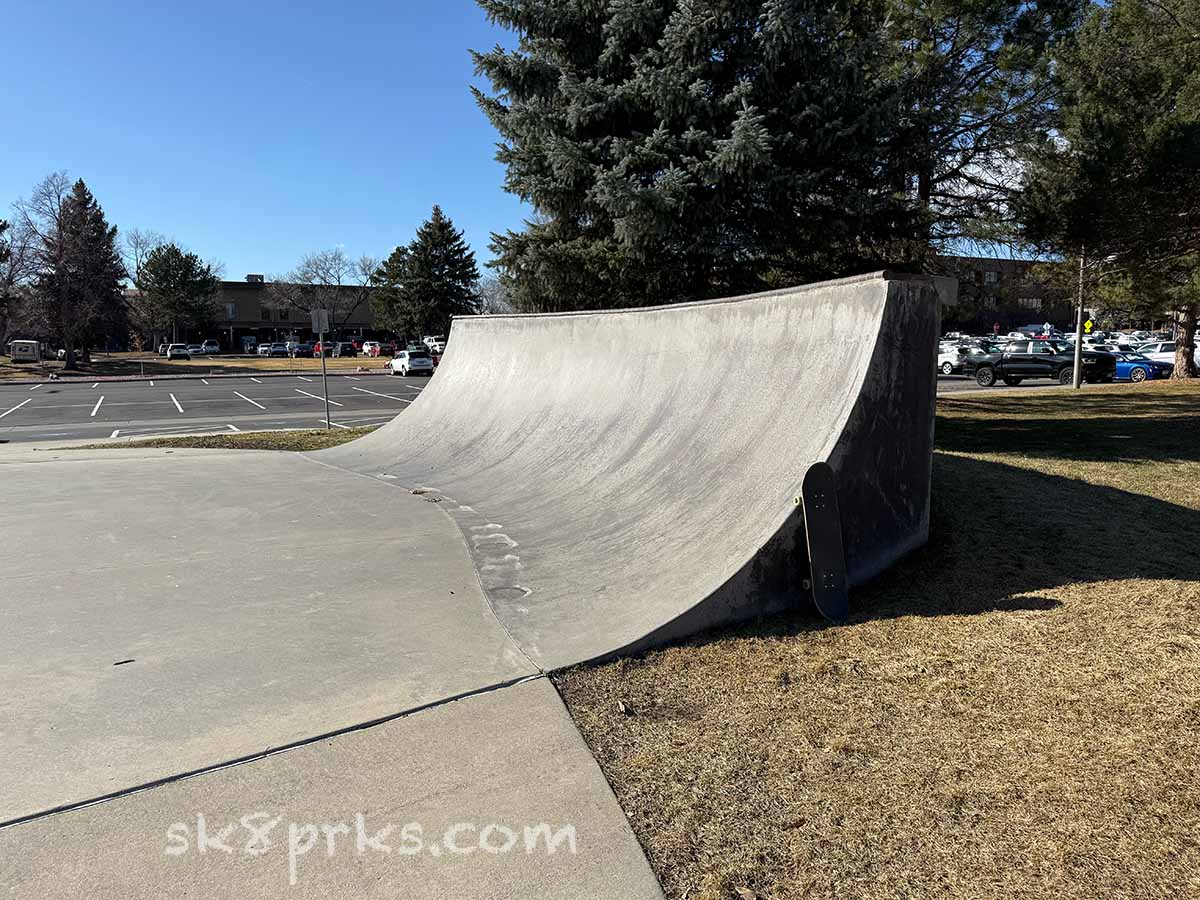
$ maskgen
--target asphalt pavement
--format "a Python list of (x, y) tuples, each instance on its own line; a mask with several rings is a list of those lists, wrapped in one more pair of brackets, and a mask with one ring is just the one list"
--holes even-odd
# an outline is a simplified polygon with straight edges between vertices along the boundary
[[(314, 428), (325, 424), (325, 409), (320, 376), (305, 375), (84, 382), (41, 382), (37, 384), (0, 384), (0, 442), (15, 442), (165, 435), (187, 432), (232, 432), (248, 430)], [(429, 379), (362, 375), (329, 376), (330, 422), (339, 429), (388, 422), (416, 398)]]

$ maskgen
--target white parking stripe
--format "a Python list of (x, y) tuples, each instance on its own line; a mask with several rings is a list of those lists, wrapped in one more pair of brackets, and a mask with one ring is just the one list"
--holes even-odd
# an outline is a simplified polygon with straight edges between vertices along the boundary
[(238, 392), (234, 391), (233, 393), (237, 396), (244, 400), (261, 409), (266, 409), (266, 407), (259, 403), (249, 398)]
[(30, 392), (38, 389), (43, 385), (41, 384), (37, 384), (30, 388)]
[(93, 390), (94, 389), (99, 386), (99, 382), (95, 383), (91, 386)]
[[(326, 424), (332, 425), (334, 427), (340, 428), (346, 430), (350, 430), (350, 426), (343, 425), (335, 422), (330, 421)], [(326, 420), (319, 420), (325, 424)]]
[(302, 376), (297, 376), (299, 379), (307, 382), (311, 382), (313, 380)]
[(354, 387), (352, 389), (360, 392), (401, 402), (410, 403), (414, 401), (404, 398), (380, 393), (360, 388)]
[(207, 380), (202, 378), (201, 381), (206, 385), (208, 385), (209, 384)]
[(257, 378), (251, 377), (251, 379), (250, 380), (260, 384), (262, 384), (262, 382)]
[(32, 398), (28, 398), (15, 406), (0, 414), (0, 419), (19, 409), (26, 404), (30, 402)]
[(179, 402), (173, 393), (169, 393), (170, 398), (176, 407), (179, 413), (183, 413), (183, 409)]
[(345, 377), (351, 380), (359, 380), (357, 377), (353, 376), (347, 376), (349, 375), (345, 376)]
[[(324, 401), (323, 397), (310, 393), (300, 389), (294, 389), (296, 392), (317, 400)], [(339, 406), (343, 406), (344, 404), (333, 400), (329, 400), (330, 405)]]
[(227, 426), (231, 431), (235, 432), (239, 432), (241, 430), (232, 424), (228, 424)]
[(112, 438), (116, 438), (120, 433), (120, 429), (115, 429), (110, 435), (110, 439)]
[(90, 414), (91, 417), (95, 417), (97, 412), (104, 400), (104, 395), (101, 395), (97, 401)]
[(149, 386), (152, 387), (154, 386), (154, 381), (152, 380), (149, 381)]

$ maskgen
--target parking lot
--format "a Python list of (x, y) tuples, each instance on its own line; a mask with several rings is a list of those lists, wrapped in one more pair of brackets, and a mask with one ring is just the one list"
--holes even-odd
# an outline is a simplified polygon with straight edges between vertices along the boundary
[[(321, 427), (326, 423), (320, 376), (290, 375), (282, 376), (169, 379), (138, 381), (58, 382), (0, 385), (0, 442), (151, 436), (188, 432), (232, 432), (249, 430)], [(429, 379), (355, 375), (329, 376), (330, 422), (337, 429), (387, 422), (416, 398)]]

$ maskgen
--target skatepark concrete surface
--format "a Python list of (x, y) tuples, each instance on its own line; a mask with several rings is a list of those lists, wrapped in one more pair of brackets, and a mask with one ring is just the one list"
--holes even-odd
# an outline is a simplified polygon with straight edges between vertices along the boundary
[[(0, 557), (5, 589), (0, 607), (0, 889), (15, 897), (161, 897), (186, 885), (194, 897), (342, 896), (651, 898), (661, 895), (640, 846), (545, 673), (746, 616), (806, 602), (804, 522), (795, 500), (808, 465), (828, 461), (836, 470), (849, 581), (859, 585), (927, 538), (937, 298), (926, 280), (880, 274), (747, 298), (602, 314), (456, 319), (447, 353), (427, 391), (391, 424), (346, 446), (312, 454), (127, 448), (85, 451), (0, 448), (0, 478), (8, 508)], [(574, 852), (524, 846), (543, 827), (574, 836)], [(360, 815), (368, 832), (395, 825), (388, 853), (357, 833)], [(271, 850), (246, 838), (275, 819)], [(209, 836), (226, 833), (230, 849), (200, 841), (201, 815)], [(422, 841), (398, 839), (408, 824), (419, 825)]]

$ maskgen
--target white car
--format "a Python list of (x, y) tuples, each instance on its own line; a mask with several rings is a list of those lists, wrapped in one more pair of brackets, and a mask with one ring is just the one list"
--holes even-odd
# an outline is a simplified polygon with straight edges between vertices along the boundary
[(168, 360), (175, 359), (191, 359), (191, 353), (187, 345), (179, 343), (175, 343), (168, 346), (165, 355)]
[(429, 347), (430, 351), (439, 354), (444, 353), (446, 342), (446, 337), (441, 334), (436, 336), (426, 336), (422, 339), (424, 344)]
[(201, 345), (203, 354), (216, 354), (220, 352), (220, 345), (215, 339), (207, 339)]
[(260, 356), (270, 356), (271, 352), (271, 343), (260, 343), (257, 346), (256, 354)]
[(961, 355), (958, 348), (938, 353), (937, 361), (937, 368), (940, 373), (944, 375), (950, 375), (961, 370)]
[(387, 364), (389, 375), (398, 374), (404, 376), (421, 374), (432, 377), (434, 370), (434, 364), (428, 352), (410, 350), (399, 351)]
[[(1156, 362), (1174, 363), (1176, 355), (1176, 343), (1172, 341), (1148, 343), (1140, 345), (1136, 351)], [(1194, 357), (1198, 365), (1200, 365), (1200, 346), (1194, 352)]]

